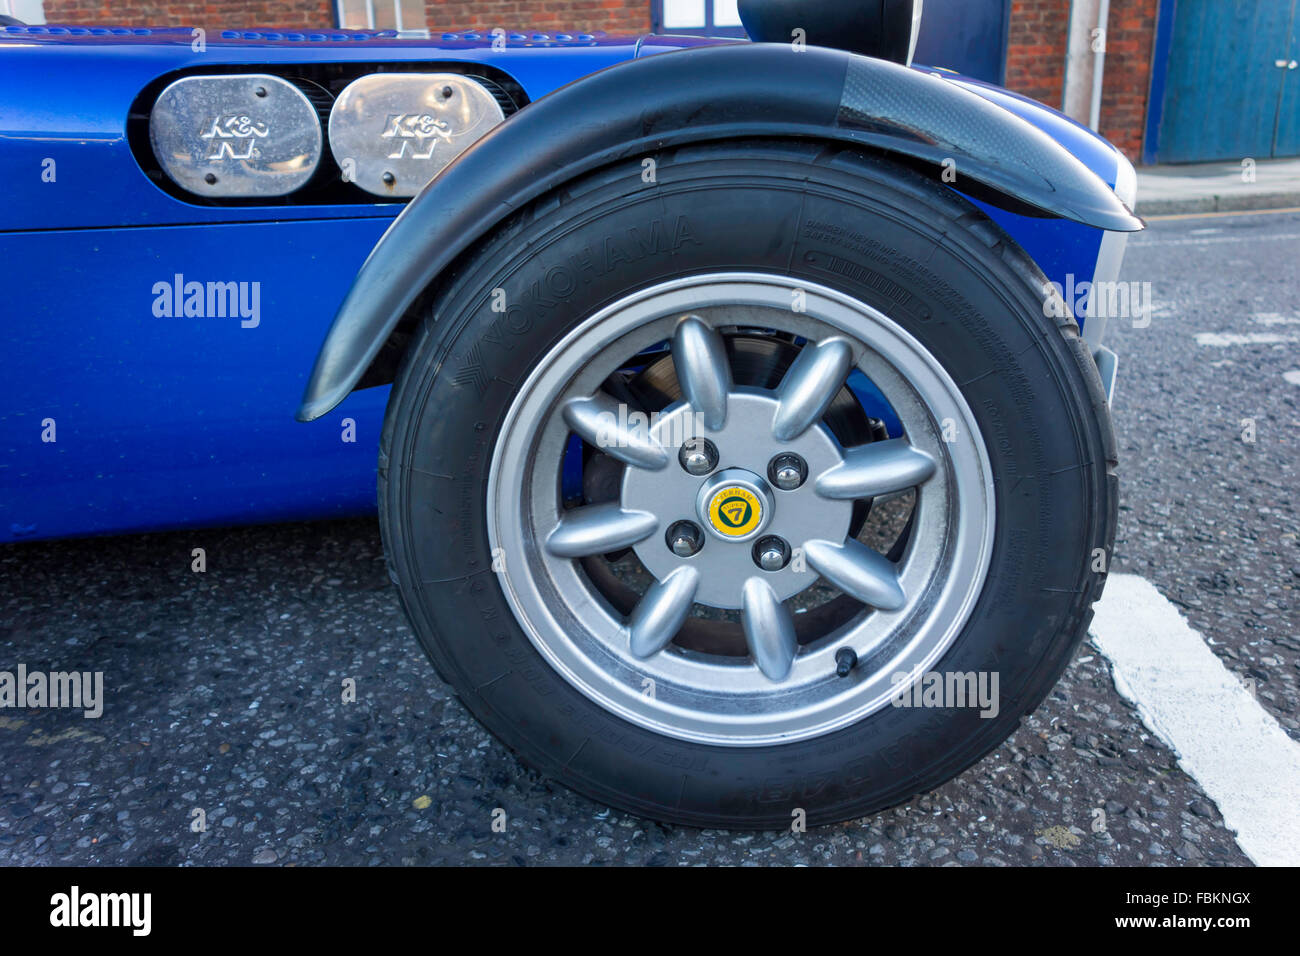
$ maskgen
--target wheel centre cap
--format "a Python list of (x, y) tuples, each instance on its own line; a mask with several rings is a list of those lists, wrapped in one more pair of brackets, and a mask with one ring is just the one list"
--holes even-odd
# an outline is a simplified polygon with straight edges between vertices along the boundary
[(697, 510), (702, 523), (716, 537), (726, 541), (745, 541), (757, 535), (770, 520), (774, 504), (768, 484), (757, 475), (745, 469), (731, 468), (717, 473), (701, 486), (697, 499)]

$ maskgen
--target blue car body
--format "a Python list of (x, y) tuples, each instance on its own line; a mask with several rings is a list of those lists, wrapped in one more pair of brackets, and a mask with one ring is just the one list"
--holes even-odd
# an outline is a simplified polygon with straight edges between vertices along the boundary
[[(359, 267), (404, 204), (392, 202), (212, 204), (180, 198), (147, 175), (131, 142), (132, 113), (145, 89), (167, 75), (192, 68), (345, 63), (485, 64), (512, 79), (530, 102), (590, 73), (630, 59), (721, 40), (678, 37), (615, 38), (517, 33), (496, 44), (486, 35), (456, 33), (417, 42), (382, 33), (233, 31), (209, 37), (199, 52), (190, 29), (0, 27), (0, 86), (11, 94), (0, 108), (0, 172), (8, 192), (0, 210), (0, 261), (4, 267), (3, 325), (7, 371), (0, 383), (0, 541), (363, 514), (374, 509), (376, 448), (389, 387), (362, 388), (322, 419), (304, 426), (293, 419), (316, 352)], [(1123, 237), (1064, 219), (1030, 217), (979, 204), (1062, 288), (1113, 275)], [(1052, 135), (1123, 196), (1133, 169), (1104, 139), (1045, 106), (987, 84), (953, 79)], [(162, 301), (189, 280), (256, 283), (246, 316), (185, 317)], [(1099, 326), (1078, 314), (1091, 347), (1099, 349)]]

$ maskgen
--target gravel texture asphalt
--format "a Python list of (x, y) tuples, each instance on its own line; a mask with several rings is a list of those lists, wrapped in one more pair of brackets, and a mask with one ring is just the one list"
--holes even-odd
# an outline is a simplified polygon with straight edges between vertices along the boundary
[(1300, 741), (1300, 523), (1300, 341), (1300, 212), (1158, 221), (1129, 243), (1123, 279), (1149, 283), (1154, 315), (1146, 329), (1116, 321), (1105, 339), (1121, 356), (1120, 382), (1114, 410), (1121, 462), (1122, 500), (1114, 569), (1144, 575), (1187, 616), (1230, 671), (1255, 685), (1257, 700), (1293, 738)]
[[(439, 684), (406, 624), (386, 574), (375, 521), (357, 520), (29, 544), (0, 549), (0, 669), (103, 671), (106, 707), (98, 720), (64, 710), (0, 710), (0, 864), (641, 864), (1164, 865), (1248, 863), (1207, 798), (1115, 692), (1105, 659), (1087, 644), (1039, 710), (997, 751), (947, 785), (879, 815), (802, 833), (744, 833), (663, 826), (610, 810), (546, 782), (490, 737)], [(1114, 568), (1146, 576), (1185, 612), (1230, 669), (1256, 682), (1260, 702), (1297, 737), (1299, 518), (1295, 504), (1300, 388), (1282, 376), (1300, 366), (1294, 341), (1236, 346), (1197, 345), (1195, 332), (1280, 332), (1300, 338), (1300, 325), (1254, 317), (1297, 318), (1292, 294), (1300, 283), (1300, 215), (1159, 222), (1131, 244), (1124, 279), (1150, 283), (1156, 312), (1147, 329), (1114, 319), (1107, 340), (1123, 358), (1115, 410), (1120, 441), (1123, 500)], [(207, 572), (191, 572), (191, 550), (206, 549)], [(1256, 442), (1240, 438), (1247, 417), (1256, 422)], [(355, 679), (356, 703), (343, 702), (342, 686)]]

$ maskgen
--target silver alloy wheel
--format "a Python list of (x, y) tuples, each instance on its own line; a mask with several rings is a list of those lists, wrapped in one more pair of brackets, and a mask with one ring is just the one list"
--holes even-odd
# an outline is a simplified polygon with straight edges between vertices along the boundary
[[(900, 677), (914, 678), (934, 665), (961, 631), (983, 586), (992, 548), (995, 515), (990, 465), (980, 432), (955, 382), (916, 339), (878, 310), (829, 288), (760, 273), (715, 273), (674, 280), (628, 295), (587, 319), (543, 356), (518, 392), (496, 440), (487, 492), (489, 537), (505, 593), (522, 628), (545, 659), (584, 695), (621, 717), (658, 733), (706, 744), (753, 746), (807, 739), (842, 728), (889, 704)], [(819, 419), (855, 367), (884, 393), (903, 426), (905, 437), (844, 449)], [(740, 327), (790, 333), (807, 341), (775, 391), (734, 385), (720, 332)], [(685, 398), (646, 420), (602, 390), (607, 379), (633, 356), (668, 341)], [(619, 501), (562, 509), (560, 474), (567, 441), (573, 433), (625, 464)], [(853, 500), (894, 494), (915, 488), (911, 535), (897, 564), (848, 536)], [(822, 578), (862, 602), (865, 610), (833, 632), (797, 647), (792, 616), (782, 601)], [(631, 547), (656, 580), (627, 619), (612, 608), (583, 571), (580, 559)], [(739, 611), (751, 658), (727, 658), (683, 649), (671, 642), (695, 602)], [(715, 487), (741, 489), (759, 522), (730, 541), (708, 514)], [(797, 453), (807, 464), (807, 480), (792, 490), (773, 489), (766, 479), (769, 462), (782, 453)], [(679, 464), (678, 445), (703, 436), (718, 450), (717, 470), (701, 478)], [(754, 536), (787, 540), (795, 558), (778, 571), (755, 564)], [(708, 529), (696, 554), (677, 554), (665, 539), (666, 530), (685, 519)], [(860, 663), (846, 678), (836, 675), (836, 652), (850, 647)]]

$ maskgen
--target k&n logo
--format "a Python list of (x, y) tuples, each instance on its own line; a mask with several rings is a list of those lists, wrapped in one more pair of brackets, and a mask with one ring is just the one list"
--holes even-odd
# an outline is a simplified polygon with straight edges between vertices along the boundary
[[(392, 138), (401, 141), (395, 150), (389, 153), (387, 158), (394, 159), (403, 158), (406, 154), (408, 145), (412, 146), (411, 157), (417, 159), (427, 159), (432, 157), (439, 138), (450, 143), (452, 137), (450, 125), (445, 121), (429, 114), (404, 114), (389, 115), (382, 138)], [(420, 150), (427, 142), (427, 148)]]

